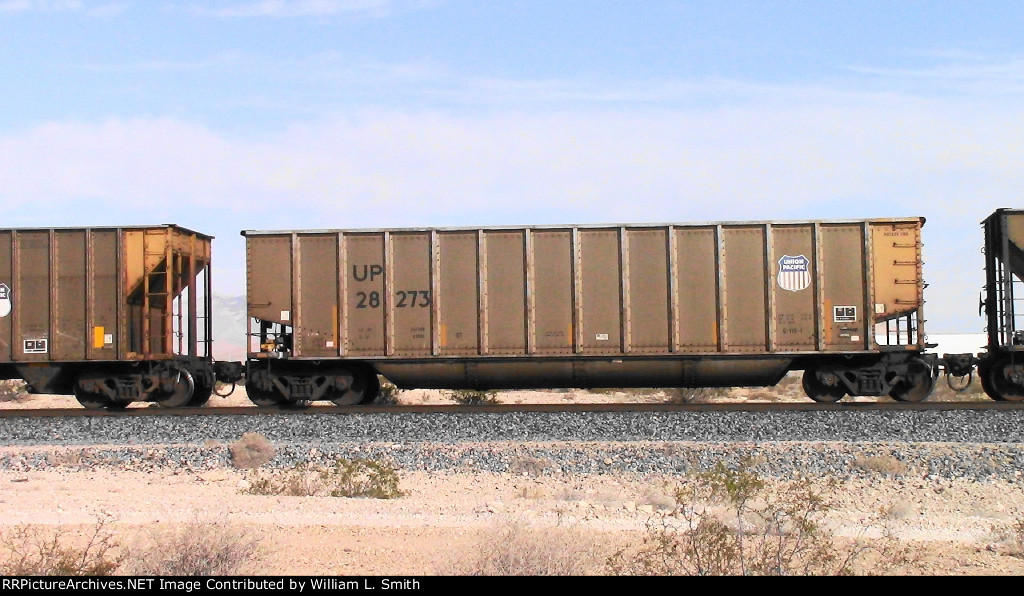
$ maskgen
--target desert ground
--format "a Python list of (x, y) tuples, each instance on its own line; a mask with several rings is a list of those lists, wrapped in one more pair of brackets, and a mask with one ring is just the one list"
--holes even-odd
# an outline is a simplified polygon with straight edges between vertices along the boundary
[[(674, 493), (685, 479), (670, 477), (571, 476), (524, 471), (515, 474), (399, 472), (401, 497), (388, 499), (249, 494), (248, 489), (268, 470), (225, 467), (212, 470), (88, 468), (76, 464), (75, 451), (86, 447), (1, 447), (0, 455), (44, 450), (53, 464), (44, 469), (0, 470), (0, 546), (9, 560), (12, 550), (54, 538), (78, 545), (97, 532), (110, 541), (109, 556), (118, 559), (117, 573), (138, 573), (140, 557), (155, 561), (171, 536), (208, 529), (251, 546), (231, 573), (255, 575), (362, 575), (385, 576), (530, 573), (609, 574), (608, 558), (619, 549), (634, 552), (645, 536), (675, 505)], [(1024, 573), (1020, 520), (1024, 520), (1024, 482), (988, 482), (899, 476), (882, 472), (831, 484), (825, 477), (810, 480), (830, 505), (821, 522), (839, 554), (857, 553), (856, 573), (935, 575), (1015, 575)], [(69, 396), (30, 396), (1, 407), (65, 407), (75, 403)], [(566, 393), (511, 392), (499, 396), (503, 402), (566, 400)], [(443, 398), (438, 392), (405, 392), (401, 400), (419, 404)], [(212, 407), (245, 403), (244, 390), (227, 399), (213, 398)], [(522, 553), (533, 553), (532, 563), (513, 563)], [(158, 572), (174, 573), (180, 568), (156, 563)], [(623, 399), (610, 391), (589, 399)], [(782, 486), (769, 482), (766, 495)]]

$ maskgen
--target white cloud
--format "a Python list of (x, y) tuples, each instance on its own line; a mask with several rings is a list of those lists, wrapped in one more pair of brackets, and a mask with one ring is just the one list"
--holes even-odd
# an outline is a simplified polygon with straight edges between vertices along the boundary
[(975, 304), (981, 266), (979, 221), (996, 207), (1013, 206), (1024, 183), (1024, 126), (1018, 104), (987, 101), (927, 100), (885, 95), (859, 96), (835, 94), (772, 97), (770, 101), (734, 107), (627, 110), (588, 108), (539, 113), (513, 110), (468, 112), (364, 110), (291, 127), (257, 138), (229, 135), (197, 124), (173, 119), (110, 120), (102, 123), (54, 122), (0, 137), (0, 218), (12, 225), (49, 225), (58, 215), (65, 226), (175, 221), (219, 236), (220, 265), (239, 268), (238, 229), (472, 225), (926, 216), (926, 268), (934, 269), (928, 307), (933, 331), (976, 331), (974, 317), (963, 304)]
[[(234, 138), (197, 124), (170, 119), (111, 120), (103, 123), (52, 123), (0, 138), (0, 193), (8, 203), (88, 197), (134, 202), (140, 196), (237, 208), (245, 203), (268, 204), (283, 198), (334, 209), (371, 204), (382, 210), (375, 218), (430, 219), (433, 224), (470, 211), (482, 218), (559, 211), (552, 200), (578, 204), (585, 219), (630, 215), (647, 220), (696, 212), (704, 217), (771, 217), (774, 212), (825, 216), (845, 200), (856, 210), (860, 201), (900, 200), (889, 208), (902, 213), (933, 209), (945, 199), (953, 206), (964, 191), (1005, 201), (1021, 181), (1024, 156), (1024, 123), (1015, 118), (1015, 110), (908, 100), (859, 106), (786, 106), (620, 112), (609, 110), (537, 113), (509, 112), (455, 116), (441, 112), (368, 111), (309, 124), (297, 124), (261, 140)], [(625, 205), (638, 200), (647, 210)]]

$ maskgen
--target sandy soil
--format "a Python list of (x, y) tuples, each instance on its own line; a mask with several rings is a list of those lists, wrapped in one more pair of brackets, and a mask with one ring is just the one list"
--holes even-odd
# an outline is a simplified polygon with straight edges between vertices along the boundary
[[(458, 565), (495, 549), (499, 531), (515, 526), (532, 532), (553, 531), (569, 537), (563, 550), (592, 563), (577, 572), (607, 572), (601, 565), (615, 549), (640, 542), (648, 523), (669, 507), (679, 479), (662, 477), (549, 476), (477, 473), (430, 474), (403, 471), (400, 486), (405, 495), (391, 500), (251, 495), (242, 492), (255, 479), (253, 472), (231, 469), (210, 471), (164, 470), (149, 473), (76, 468), (66, 448), (51, 447), (54, 465), (45, 471), (0, 471), (0, 537), (25, 524), (38, 524), (50, 529), (87, 530), (103, 519), (121, 546), (136, 545), (189, 523), (232, 524), (260, 543), (260, 562), (251, 572), (263, 574), (360, 575), (431, 575), (467, 571)], [(1012, 527), (1024, 517), (1024, 484), (1005, 482), (982, 483), (936, 479), (878, 477), (871, 480), (852, 480), (829, 487), (823, 479), (815, 480), (836, 506), (827, 517), (827, 528), (841, 540), (859, 538), (871, 544), (897, 544), (911, 557), (908, 566), (892, 569), (892, 573), (1015, 575), (1024, 573), (1024, 563)], [(73, 398), (45, 396), (21, 401), (20, 407), (63, 407), (74, 403)], [(504, 394), (503, 401), (565, 399), (566, 393), (535, 395)], [(421, 403), (440, 398), (435, 392), (405, 393), (402, 400)], [(244, 392), (212, 403), (217, 406), (244, 402)], [(862, 567), (861, 572), (879, 572), (884, 567)]]
[[(0, 504), (4, 511), (0, 534), (22, 524), (87, 529), (101, 519), (110, 520), (119, 542), (127, 545), (191, 522), (234, 524), (261, 543), (260, 574), (361, 575), (427, 575), (457, 571), (457, 563), (493, 548), (500, 530), (516, 523), (535, 530), (556, 530), (593, 539), (577, 557), (593, 556), (597, 564), (618, 547), (640, 541), (648, 521), (671, 504), (675, 478), (537, 477), (502, 474), (448, 474), (402, 473), (402, 497), (391, 500), (249, 495), (242, 492), (254, 476), (231, 468), (207, 472), (165, 471), (149, 473), (96, 470), (74, 471), (57, 467), (44, 471), (0, 473)], [(1020, 485), (930, 481), (901, 481), (897, 491), (890, 481), (848, 481), (828, 491), (837, 506), (829, 515), (828, 527), (839, 537), (860, 537), (871, 544), (890, 534), (918, 560), (912, 567), (897, 569), (899, 573), (946, 574), (1024, 574), (1024, 562), (1006, 530), (1024, 515), (1024, 490)]]

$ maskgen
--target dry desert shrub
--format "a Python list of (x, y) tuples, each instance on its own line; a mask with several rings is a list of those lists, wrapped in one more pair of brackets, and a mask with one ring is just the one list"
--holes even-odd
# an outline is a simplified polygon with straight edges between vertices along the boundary
[(513, 458), (509, 463), (508, 468), (509, 473), (526, 476), (535, 477), (542, 476), (547, 471), (555, 468), (554, 462), (548, 458), (543, 458), (526, 455)]
[(442, 393), (448, 398), (460, 405), (494, 405), (499, 403), (497, 396), (498, 390), (487, 390), (459, 389), (457, 390), (443, 391)]
[(399, 487), (400, 479), (398, 468), (393, 463), (367, 459), (356, 459), (337, 458), (332, 463), (324, 465), (298, 464), (287, 470), (253, 478), (244, 493), (256, 495), (312, 496), (390, 499), (399, 497), (403, 494)]
[(785, 396), (806, 398), (802, 384), (803, 372), (790, 371), (784, 376), (774, 388), (778, 394)]
[(368, 459), (353, 459), (337, 458), (332, 466), (321, 471), (320, 476), (327, 487), (329, 495), (335, 497), (357, 497), (383, 499), (399, 498), (402, 494), (399, 488), (400, 480), (397, 467), (391, 463)]
[(118, 553), (118, 544), (113, 533), (109, 530), (110, 518), (102, 517), (81, 535), (64, 528), (48, 528), (32, 525), (19, 525), (0, 536), (0, 574), (7, 576), (101, 576), (114, 575), (124, 556)]
[(442, 565), (437, 572), (443, 575), (489, 576), (559, 576), (591, 575), (601, 573), (601, 560), (600, 547), (596, 540), (584, 533), (564, 528), (533, 529), (520, 522), (515, 522), (494, 527), (481, 531), (464, 553)]
[(23, 381), (15, 380), (2, 380), (0, 383), (0, 402), (21, 401), (26, 399), (30, 396), (25, 390), (26, 385)]
[(588, 390), (591, 394), (606, 395), (621, 395), (626, 402), (638, 399), (643, 402), (656, 402), (685, 404), (694, 403), (708, 403), (715, 400), (730, 397), (730, 388), (681, 387), (679, 388), (592, 388)]
[(703, 403), (708, 403), (714, 400), (724, 398), (729, 396), (729, 390), (726, 388), (671, 388), (664, 390), (665, 398), (666, 403), (694, 404)]
[(895, 502), (882, 506), (879, 510), (879, 515), (884, 520), (892, 520), (905, 519), (911, 515), (914, 511), (913, 507), (909, 504), (904, 502)]
[(263, 435), (256, 433), (244, 433), (240, 439), (232, 443), (229, 447), (232, 465), (237, 468), (249, 469), (258, 467), (272, 460), (276, 455), (276, 451), (272, 443)]
[[(958, 402), (967, 401), (991, 401), (990, 397), (985, 393), (978, 375), (974, 374), (968, 379), (949, 378), (944, 375), (936, 379), (933, 393), (928, 397), (928, 401), (939, 401), (943, 402), (952, 401)], [(969, 383), (963, 384), (969, 379)]]
[(374, 401), (374, 405), (397, 405), (399, 402), (399, 396), (402, 390), (382, 376), (378, 376), (380, 389), (378, 394)]
[(675, 500), (670, 490), (663, 487), (648, 486), (638, 498), (637, 505), (648, 505), (654, 509), (669, 510), (675, 507)]
[(54, 467), (77, 467), (82, 465), (87, 459), (88, 450), (66, 447), (58, 451), (46, 454), (47, 464)]
[(284, 478), (278, 475), (254, 477), (249, 482), (247, 487), (241, 491), (245, 494), (264, 496), (316, 496), (322, 491), (322, 485), (316, 477), (302, 471), (290, 470)]
[(245, 575), (258, 571), (258, 564), (263, 554), (258, 541), (246, 528), (219, 522), (207, 522), (195, 520), (175, 530), (154, 533), (141, 541), (143, 545), (133, 548), (123, 567), (130, 575), (152, 576), (156, 575), (173, 576)]
[(859, 456), (854, 460), (853, 467), (866, 472), (870, 472), (892, 477), (895, 476), (901, 476), (907, 473), (907, 465), (903, 462), (891, 455), (885, 456)]
[(589, 388), (588, 392), (599, 395), (623, 396), (624, 401), (630, 401), (631, 398), (638, 398), (642, 401), (657, 401), (668, 394), (673, 389), (649, 388), (639, 388), (631, 387), (623, 388), (608, 387), (604, 388)]
[(860, 552), (859, 546), (843, 552), (820, 523), (831, 506), (807, 480), (784, 483), (777, 491), (767, 492), (765, 481), (747, 466), (731, 469), (720, 463), (714, 469), (698, 474), (676, 492), (676, 505), (671, 511), (655, 513), (648, 522), (648, 530), (641, 544), (617, 551), (607, 562), (609, 572), (619, 575), (783, 575), (842, 574), (850, 573), (853, 560)]
[(1006, 555), (1018, 558), (1024, 558), (1024, 518), (1019, 517), (1009, 524), (994, 524), (991, 529), (993, 543)]
[(288, 496), (316, 496), (324, 490), (324, 483), (321, 478), (321, 470), (304, 464), (297, 464), (283, 472), (273, 472), (268, 476), (257, 476), (251, 479), (248, 486), (243, 492), (251, 495), (273, 496), (277, 495)]
[(745, 462), (734, 469), (719, 463), (713, 469), (692, 475), (676, 492), (674, 509), (651, 515), (646, 534), (641, 542), (620, 550), (607, 559), (607, 571), (620, 575), (845, 575), (857, 573), (882, 574), (921, 573), (921, 563), (908, 548), (893, 537), (883, 518), (881, 538), (863, 539), (869, 520), (858, 537), (839, 539), (829, 531), (824, 522), (833, 505), (824, 495), (835, 487), (832, 480), (823, 490), (807, 479), (780, 481), (770, 485)]

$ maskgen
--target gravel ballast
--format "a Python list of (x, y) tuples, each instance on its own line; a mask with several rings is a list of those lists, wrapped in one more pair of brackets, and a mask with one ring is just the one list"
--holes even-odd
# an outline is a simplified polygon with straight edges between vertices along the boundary
[(472, 412), (417, 414), (320, 414), (308, 413), (260, 415), (0, 418), (0, 440), (9, 445), (177, 444), (235, 440), (245, 432), (256, 432), (279, 444), (410, 442), (453, 443), (504, 441), (542, 442), (551, 441), (600, 442), (676, 441), (703, 442), (827, 441), (852, 443), (890, 441), (1024, 444), (1024, 410), (869, 411), (683, 412), (476, 413)]
[[(789, 412), (562, 413), (315, 414), (307, 413), (250, 416), (30, 418), (0, 418), (0, 436), (5, 444), (20, 449), (0, 455), (0, 469), (35, 470), (56, 465), (79, 467), (97, 466), (144, 470), (169, 467), (199, 470), (232, 465), (227, 445), (247, 433), (259, 433), (274, 444), (277, 454), (269, 466), (286, 467), (301, 462), (361, 457), (390, 460), (404, 470), (436, 472), (488, 471), (535, 475), (561, 474), (680, 474), (725, 464), (753, 463), (761, 473), (772, 476), (893, 474), (966, 479), (1019, 479), (1024, 466), (1024, 411), (949, 410), (928, 412), (893, 411)], [(63, 446), (56, 454), (50, 446)]]

